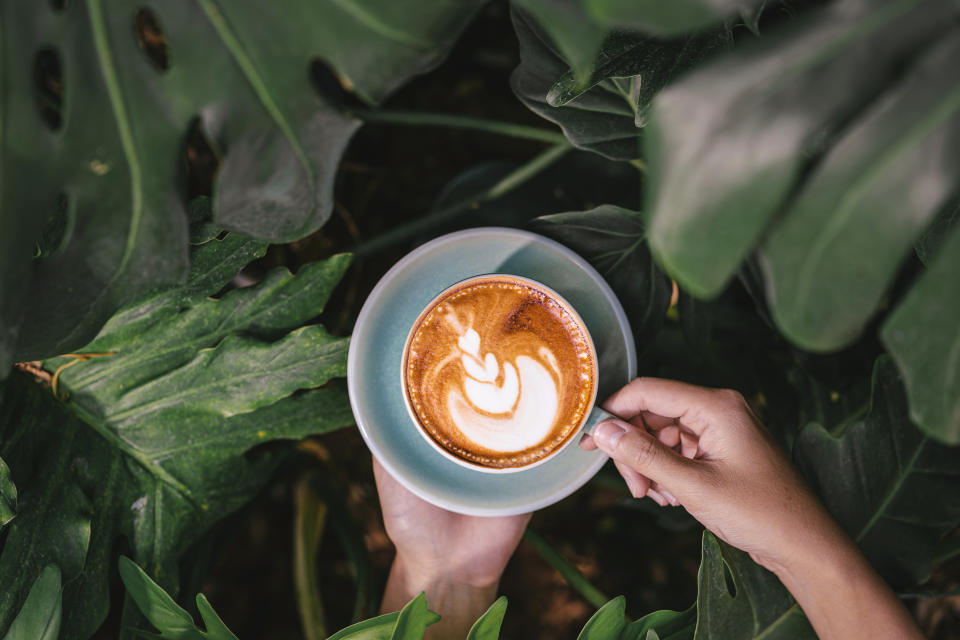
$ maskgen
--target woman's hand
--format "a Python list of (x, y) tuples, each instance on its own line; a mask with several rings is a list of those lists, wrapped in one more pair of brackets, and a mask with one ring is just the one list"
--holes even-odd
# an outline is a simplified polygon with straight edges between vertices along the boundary
[(530, 514), (501, 517), (477, 517), (448, 512), (417, 497), (400, 484), (374, 459), (373, 468), (386, 530), (397, 551), (384, 596), (382, 612), (397, 611), (421, 591), (425, 591), (429, 607), (442, 616), (442, 620), (428, 629), (427, 638), (465, 637), (470, 627), (495, 599), (500, 578), (526, 527)]
[(904, 607), (866, 561), (857, 548), (812, 493), (739, 393), (653, 378), (637, 378), (615, 394), (603, 405), (607, 411), (626, 419), (603, 422), (580, 442), (584, 449), (599, 448), (612, 457), (635, 497), (648, 495), (662, 505), (678, 504), (727, 543), (748, 552), (756, 562), (776, 573), (798, 601), (821, 638), (920, 638), (919, 632)]

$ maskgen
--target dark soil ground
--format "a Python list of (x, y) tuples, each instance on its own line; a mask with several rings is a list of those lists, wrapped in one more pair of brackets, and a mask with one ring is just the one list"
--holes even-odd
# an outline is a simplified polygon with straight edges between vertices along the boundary
[[(394, 552), (381, 522), (368, 451), (354, 428), (316, 438), (295, 456), (251, 505), (219, 526), (205, 546), (220, 551), (208, 557), (211, 571), (198, 584), (230, 627), (243, 639), (268, 638), (281, 640), (303, 638), (296, 607), (292, 569), (293, 558), (294, 486), (311, 469), (335, 466), (334, 474), (345, 487), (349, 511), (363, 528), (364, 543), (372, 561), (373, 592), (380, 593)], [(342, 250), (427, 213), (447, 186), (465, 171), (487, 163), (465, 183), (501, 172), (538, 154), (544, 144), (460, 130), (373, 124), (361, 128), (341, 165), (334, 216), (321, 232), (292, 245), (274, 247), (253, 271), (283, 264), (293, 268)], [(685, 609), (695, 601), (701, 530), (677, 513), (665, 518), (651, 501), (633, 501), (612, 470), (607, 467), (595, 480), (565, 500), (534, 515), (532, 525), (605, 594), (627, 596), (627, 613), (634, 619), (656, 609)], [(442, 67), (410, 83), (384, 105), (390, 108), (439, 111), (552, 127), (525, 109), (511, 93), (507, 79), (519, 60), (505, 4), (499, 1), (486, 7)], [(500, 588), (509, 600), (502, 638), (574, 638), (595, 609), (524, 541), (509, 565)], [(635, 170), (575, 153), (556, 170), (598, 177), (595, 190), (547, 175), (524, 193), (497, 207), (470, 212), (453, 224), (432, 230), (431, 236), (443, 233), (456, 225), (521, 224), (529, 217), (598, 204), (601, 199), (614, 199), (627, 206), (639, 207), (639, 186)], [(336, 333), (347, 336), (366, 295), (385, 270), (423, 238), (415, 238), (355, 264), (335, 294), (322, 321)], [(332, 528), (328, 525), (322, 534), (318, 570), (329, 633), (350, 623), (354, 592), (350, 560)], [(960, 596), (908, 601), (930, 638), (960, 639)], [(927, 586), (932, 593), (960, 588), (960, 560), (939, 569)]]

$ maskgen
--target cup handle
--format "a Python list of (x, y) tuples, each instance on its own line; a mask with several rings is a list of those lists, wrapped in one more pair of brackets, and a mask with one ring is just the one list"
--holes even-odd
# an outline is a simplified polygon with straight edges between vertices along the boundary
[(603, 421), (611, 419), (620, 419), (598, 406), (594, 406), (587, 418), (582, 428), (582, 433), (591, 434), (596, 426)]

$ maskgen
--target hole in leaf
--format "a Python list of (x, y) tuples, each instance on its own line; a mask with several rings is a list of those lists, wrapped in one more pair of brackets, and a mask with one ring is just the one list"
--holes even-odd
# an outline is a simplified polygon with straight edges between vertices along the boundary
[(34, 258), (49, 258), (60, 253), (68, 243), (73, 229), (73, 214), (70, 199), (66, 193), (60, 192), (57, 196), (52, 209), (40, 236), (36, 243)]
[(54, 10), (59, 12), (67, 8), (70, 4), (70, 0), (50, 0), (50, 4), (53, 9)]
[(62, 122), (63, 95), (64, 91), (60, 56), (56, 50), (50, 47), (39, 50), (34, 58), (33, 71), (36, 103), (39, 114), (43, 120), (51, 130), (58, 130)]
[(315, 59), (310, 62), (309, 75), (314, 88), (321, 97), (332, 104), (350, 108), (363, 108), (367, 106), (352, 93), (353, 86), (348, 79), (340, 77), (323, 61), (319, 59)]
[(138, 44), (140, 48), (156, 68), (161, 71), (166, 71), (169, 67), (169, 49), (166, 37), (152, 11), (146, 8), (141, 8), (134, 15), (134, 26)]
[(199, 117), (192, 119), (187, 131), (184, 144), (183, 158), (187, 187), (187, 200), (192, 200), (200, 196), (211, 196), (213, 189), (213, 182), (220, 163), (220, 157), (214, 146), (208, 138)]
[(737, 588), (729, 566), (726, 562), (722, 562), (724, 580), (727, 591), (731, 598), (736, 597), (737, 592)]

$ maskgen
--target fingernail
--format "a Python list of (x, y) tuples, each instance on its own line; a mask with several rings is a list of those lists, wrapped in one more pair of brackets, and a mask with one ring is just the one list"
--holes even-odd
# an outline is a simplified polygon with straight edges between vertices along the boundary
[(656, 490), (650, 488), (647, 492), (647, 496), (651, 498), (661, 506), (666, 506), (668, 503), (666, 499)]
[(679, 502), (673, 494), (666, 490), (661, 487), (659, 490), (659, 492), (663, 497), (667, 499), (672, 506), (678, 506)]
[(613, 421), (607, 421), (599, 424), (593, 432), (593, 437), (598, 446), (605, 451), (611, 451), (615, 449), (620, 439), (627, 433), (627, 428)]

